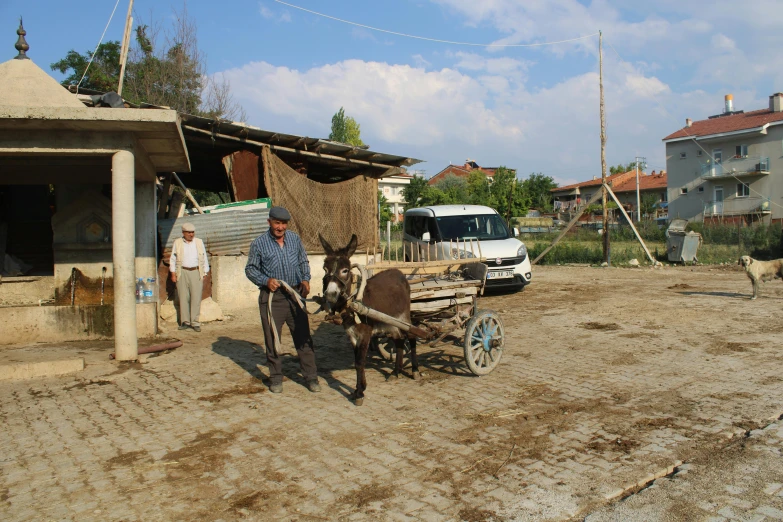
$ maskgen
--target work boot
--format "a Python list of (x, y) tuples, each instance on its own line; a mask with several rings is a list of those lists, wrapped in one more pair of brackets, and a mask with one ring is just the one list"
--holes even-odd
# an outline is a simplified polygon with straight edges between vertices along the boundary
[(200, 326), (197, 325), (192, 327), (195, 332), (201, 332), (201, 330)]
[(321, 391), (321, 389), (320, 384), (319, 384), (317, 379), (313, 379), (315, 380), (308, 381), (306, 385), (310, 392), (317, 393)]
[(186, 323), (182, 323), (178, 328), (178, 330), (186, 330), (186, 329), (190, 328), (190, 325)]
[(282, 383), (278, 383), (280, 384), (271, 384), (269, 388), (270, 392), (275, 393), (277, 394), (282, 393)]

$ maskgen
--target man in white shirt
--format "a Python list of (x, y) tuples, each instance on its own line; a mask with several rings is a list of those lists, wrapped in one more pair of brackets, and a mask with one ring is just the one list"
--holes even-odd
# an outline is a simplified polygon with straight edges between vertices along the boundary
[(176, 285), (179, 298), (180, 316), (181, 320), (179, 330), (190, 328), (197, 332), (201, 332), (199, 320), (203, 286), (203, 279), (209, 271), (209, 264), (204, 245), (202, 240), (195, 237), (195, 226), (190, 223), (184, 223), (182, 227), (183, 238), (178, 238), (174, 241), (170, 261), (170, 271), (172, 280)]

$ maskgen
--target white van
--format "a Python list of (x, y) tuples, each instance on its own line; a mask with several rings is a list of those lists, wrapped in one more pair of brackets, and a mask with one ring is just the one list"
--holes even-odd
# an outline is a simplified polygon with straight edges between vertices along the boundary
[(487, 287), (516, 287), (520, 289), (531, 282), (532, 272), (526, 246), (512, 235), (498, 212), (490, 207), (475, 205), (442, 205), (410, 209), (404, 213), (403, 242), (406, 260), (411, 261), (484, 257), (489, 268), (487, 279)]

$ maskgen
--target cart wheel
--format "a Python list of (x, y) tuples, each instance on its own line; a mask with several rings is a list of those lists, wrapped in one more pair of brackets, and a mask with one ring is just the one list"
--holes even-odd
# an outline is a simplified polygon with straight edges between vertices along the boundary
[(464, 343), (464, 353), (467, 365), (472, 373), (476, 375), (485, 375), (490, 373), (500, 361), (504, 347), (504, 327), (501, 319), (494, 311), (482, 310), (471, 318), (467, 325)]
[[(384, 337), (372, 340), (377, 344), (378, 353), (383, 360), (394, 363), (396, 359), (396, 345), (393, 339)], [(408, 355), (410, 348), (407, 340), (404, 348), (405, 352), (403, 362), (403, 367), (410, 366), (410, 359)]]

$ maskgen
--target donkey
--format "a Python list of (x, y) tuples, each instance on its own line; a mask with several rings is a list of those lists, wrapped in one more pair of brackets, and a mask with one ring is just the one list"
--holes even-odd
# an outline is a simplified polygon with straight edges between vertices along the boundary
[[(330, 314), (339, 314), (354, 348), (357, 381), (356, 388), (351, 397), (357, 406), (362, 404), (366, 387), (365, 368), (368, 347), (373, 336), (383, 336), (393, 339), (396, 347), (396, 358), (393, 378), (397, 379), (402, 372), (404, 344), (406, 338), (409, 338), (413, 380), (417, 380), (421, 378), (418, 368), (415, 337), (409, 335), (397, 327), (365, 317), (360, 317), (360, 323), (356, 322), (354, 312), (347, 306), (354, 282), (350, 259), (358, 245), (357, 235), (353, 234), (349, 243), (345, 247), (335, 250), (319, 233), (319, 239), (327, 255), (324, 262), (323, 290), (324, 294), (324, 307)], [(380, 272), (367, 280), (362, 299), (363, 304), (370, 308), (410, 324), (410, 286), (403, 273), (395, 268)]]

